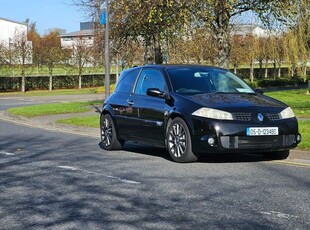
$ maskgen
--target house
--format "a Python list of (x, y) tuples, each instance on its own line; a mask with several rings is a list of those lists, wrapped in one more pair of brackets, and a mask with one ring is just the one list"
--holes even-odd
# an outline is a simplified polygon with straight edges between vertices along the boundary
[(252, 36), (260, 38), (263, 37), (267, 37), (274, 33), (269, 30), (261, 28), (258, 24), (232, 24), (231, 27), (232, 25), (231, 35), (234, 36), (241, 36), (243, 37), (248, 36)]
[(91, 51), (91, 49), (93, 46), (95, 38), (94, 27), (94, 23), (92, 22), (81, 22), (80, 25), (80, 30), (75, 32), (68, 33), (59, 35), (61, 42), (61, 47), (65, 49), (69, 49), (73, 51), (72, 54), (71, 59), (67, 61), (70, 64), (83, 66), (92, 67), (94, 59), (93, 54)]
[[(21, 64), (25, 62), (24, 64), (32, 64), (32, 43), (31, 41), (27, 41), (27, 26), (25, 23), (21, 23), (11, 20), (3, 18), (0, 18), (0, 45), (1, 45), (7, 49), (7, 50), (12, 51), (10, 55), (11, 56), (10, 60), (6, 60), (11, 64)], [(12, 58), (13, 54), (21, 53), (20, 50), (23, 49), (23, 51), (27, 52), (27, 54), (25, 53), (26, 57), (22, 61), (22, 57), (14, 56), (16, 57)], [(16, 51), (16, 49), (20, 49), (19, 52)]]
[(27, 25), (23, 23), (16, 22), (8, 19), (2, 18), (0, 18), (0, 32), (1, 30), (0, 37), (0, 42), (3, 44), (9, 45), (17, 34), (23, 34), (25, 37), (27, 34)]
[(84, 45), (90, 47), (93, 45), (94, 41), (94, 33), (93, 22), (81, 22), (80, 25), (80, 31), (73, 32), (69, 33), (63, 34), (59, 36), (61, 40), (61, 46), (64, 48), (74, 48), (76, 45), (81, 44), (82, 41)]

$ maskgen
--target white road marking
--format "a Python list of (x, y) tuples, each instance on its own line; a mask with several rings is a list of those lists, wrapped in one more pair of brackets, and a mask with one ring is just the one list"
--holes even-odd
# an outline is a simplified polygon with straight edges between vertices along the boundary
[(16, 154), (7, 152), (3, 151), (0, 151), (0, 154), (8, 156), (13, 156)]
[(274, 161), (266, 162), (267, 163), (276, 164), (289, 165), (293, 166), (306, 167), (310, 167), (310, 164), (308, 163), (294, 162), (290, 160), (272, 160)]
[(94, 171), (85, 170), (70, 166), (56, 166), (59, 168), (67, 170), (75, 171), (79, 171), (86, 174), (92, 174), (97, 176), (101, 176), (107, 178), (116, 180), (120, 181), (124, 183), (133, 184), (141, 184), (141, 182), (130, 180), (129, 180), (122, 178), (113, 176), (100, 173), (92, 172)]
[(297, 218), (297, 216), (295, 216), (288, 214), (283, 213), (275, 211), (261, 211), (260, 213), (264, 215), (268, 215), (273, 216), (280, 218), (285, 219)]

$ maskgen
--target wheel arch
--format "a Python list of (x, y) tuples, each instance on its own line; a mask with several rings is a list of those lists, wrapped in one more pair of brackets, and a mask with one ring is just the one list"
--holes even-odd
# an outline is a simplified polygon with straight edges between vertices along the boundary
[[(103, 106), (101, 113), (100, 117), (101, 115), (101, 117), (107, 114), (109, 114), (115, 126), (117, 126), (117, 123), (115, 117), (115, 113), (111, 105), (107, 105)], [(116, 127), (116, 132), (118, 138), (119, 136), (118, 131)]]
[(191, 141), (193, 144), (193, 136), (194, 134), (193, 129), (194, 131), (193, 123), (190, 117), (187, 117), (182, 114), (183, 113), (178, 112), (174, 112), (170, 114), (170, 115), (167, 119), (165, 130), (165, 146), (167, 146), (167, 132), (169, 125), (173, 119), (178, 118), (178, 117), (182, 119), (186, 124), (188, 127), (190, 134)]
[(184, 116), (182, 113), (178, 112), (175, 112), (171, 113), (169, 117), (167, 119), (165, 130), (166, 128), (166, 131), (169, 125), (172, 120), (178, 117), (184, 120), (189, 129), (191, 136), (195, 133), (193, 133), (194, 128), (193, 123), (190, 117), (191, 116)]
[(115, 114), (111, 105), (106, 105), (104, 106), (103, 107), (101, 113), (102, 114), (104, 115), (109, 113), (113, 119), (114, 116), (115, 118)]

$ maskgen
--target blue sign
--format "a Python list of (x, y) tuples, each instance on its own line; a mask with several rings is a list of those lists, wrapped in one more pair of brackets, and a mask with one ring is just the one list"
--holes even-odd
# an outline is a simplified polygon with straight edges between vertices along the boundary
[(104, 10), (102, 10), (100, 14), (100, 23), (101, 25), (105, 25), (106, 23), (107, 18), (106, 20), (107, 17), (106, 16), (106, 11)]

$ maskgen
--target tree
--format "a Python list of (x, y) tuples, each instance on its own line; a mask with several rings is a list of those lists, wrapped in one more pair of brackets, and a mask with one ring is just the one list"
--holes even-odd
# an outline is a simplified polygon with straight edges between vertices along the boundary
[(163, 54), (163, 45), (167, 40), (167, 36), (177, 32), (184, 26), (186, 6), (185, 1), (163, 0), (124, 0), (122, 1), (115, 1), (111, 2), (111, 8), (112, 16), (111, 25), (113, 36), (119, 40), (125, 40), (130, 37), (135, 40), (143, 41), (145, 48), (144, 62), (147, 63), (149, 62), (162, 63), (164, 59)]
[(72, 4), (87, 13), (88, 17), (93, 21), (94, 25), (94, 34), (93, 55), (93, 64), (94, 66), (103, 65), (104, 63), (104, 45), (103, 47), (104, 41), (104, 27), (100, 25), (100, 20), (101, 8), (102, 8), (105, 1), (106, 0), (72, 0)]
[(257, 56), (259, 52), (259, 45), (258, 38), (255, 37), (251, 35), (247, 36), (246, 35), (245, 52), (247, 53), (248, 59), (250, 63), (250, 81), (253, 82), (254, 80), (254, 63), (257, 58)]
[(86, 65), (91, 62), (92, 52), (92, 46), (93, 44), (89, 42), (90, 41), (86, 39), (89, 38), (84, 36), (80, 36), (76, 38), (76, 40), (73, 45), (71, 55), (72, 53), (71, 59), (72, 57), (73, 64), (78, 67), (79, 83), (79, 89), (83, 88), (82, 87), (82, 76), (83, 70)]
[(37, 31), (36, 24), (35, 22), (30, 23), (28, 18), (26, 21), (26, 22), (28, 26), (27, 40), (32, 42), (32, 62), (37, 68), (37, 72), (39, 72), (39, 69), (42, 65), (42, 53), (41, 51), (43, 47), (41, 47), (42, 42), (41, 41), (41, 37)]
[(306, 80), (307, 74), (307, 63), (310, 58), (310, 1), (308, 0), (300, 0), (296, 26), (291, 30), (293, 30), (297, 40), (299, 53), (300, 60), (302, 67), (302, 71), (300, 71), (300, 75), (304, 77)]
[(25, 77), (26, 65), (32, 63), (32, 43), (28, 41), (27, 40), (27, 34), (23, 33), (18, 33), (20, 34), (16, 34), (14, 38), (14, 44), (13, 42), (14, 49), (18, 58), (16, 59), (19, 63), (21, 66), (22, 86), (22, 92), (24, 92), (26, 91), (25, 84)]
[(229, 68), (229, 58), (231, 50), (230, 29), (230, 23), (232, 18), (245, 12), (251, 11), (255, 13), (261, 20), (267, 24), (271, 22), (271, 18), (283, 21), (287, 21), (292, 18), (296, 4), (291, 1), (287, 0), (278, 1), (278, 0), (238, 0), (194, 0), (190, 2), (193, 10), (194, 20), (198, 20), (203, 25), (211, 29), (213, 35), (214, 35), (219, 54), (218, 66)]
[[(165, 58), (164, 53), (168, 56), (170, 52), (176, 59), (181, 60), (189, 61), (187, 57), (192, 57), (194, 49), (190, 49), (186, 56), (178, 57), (177, 52), (181, 52), (185, 53), (185, 50), (172, 50), (177, 48), (175, 42), (188, 49), (188, 46), (183, 46), (185, 44), (192, 46), (191, 43), (198, 38), (196, 31), (200, 30), (205, 32), (207, 36), (212, 35), (212, 41), (215, 47), (212, 48), (213, 54), (217, 55), (217, 58), (211, 58), (213, 63), (216, 59), (219, 66), (228, 68), (232, 42), (231, 39), (231, 23), (233, 18), (246, 12), (252, 12), (267, 26), (273, 27), (277, 21), (282, 25), (291, 22), (296, 19), (296, 14), (298, 11), (298, 4), (302, 1), (310, 1), (308, 0), (301, 0), (293, 2), (288, 0), (253, 0), (194, 0), (190, 1), (184, 0), (123, 0), (121, 1), (110, 1), (111, 7), (110, 13), (111, 31), (110, 35), (114, 47), (130, 38), (133, 42), (143, 43), (145, 48), (144, 63), (150, 62), (162, 63)], [(101, 0), (72, 0), (77, 4), (86, 8), (94, 15), (97, 20), (100, 11), (100, 5), (105, 1)], [(202, 53), (197, 56), (197, 50), (203, 50), (196, 45), (192, 47), (196, 49), (195, 59), (199, 62), (201, 61)], [(190, 37), (187, 31), (189, 31), (193, 34)], [(182, 37), (189, 37), (187, 41)]]
[(55, 66), (55, 65), (59, 63), (65, 59), (65, 54), (62, 48), (61, 47), (60, 38), (58, 37), (59, 33), (55, 31), (50, 31), (47, 35), (43, 36), (40, 43), (42, 59), (42, 63), (43, 63), (48, 66), (49, 72), (49, 91), (52, 91), (53, 77), (52, 79), (53, 74), (53, 70)]
[(237, 69), (240, 64), (245, 64), (250, 57), (249, 54), (247, 47), (248, 49), (247, 37), (235, 35), (232, 38), (232, 45), (230, 58), (230, 62), (233, 64), (234, 68), (234, 73), (237, 74)]
[(284, 41), (285, 47), (287, 47), (284, 51), (285, 62), (289, 64), (290, 71), (290, 75), (292, 78), (295, 74), (296, 76), (298, 61), (299, 57), (298, 44), (297, 39), (294, 33), (294, 31), (289, 31), (284, 37)]
[(6, 52), (5, 53), (6, 48), (5, 50), (5, 45), (1, 43), (0, 44), (0, 72), (2, 68), (2, 67), (7, 63), (5, 54)]

